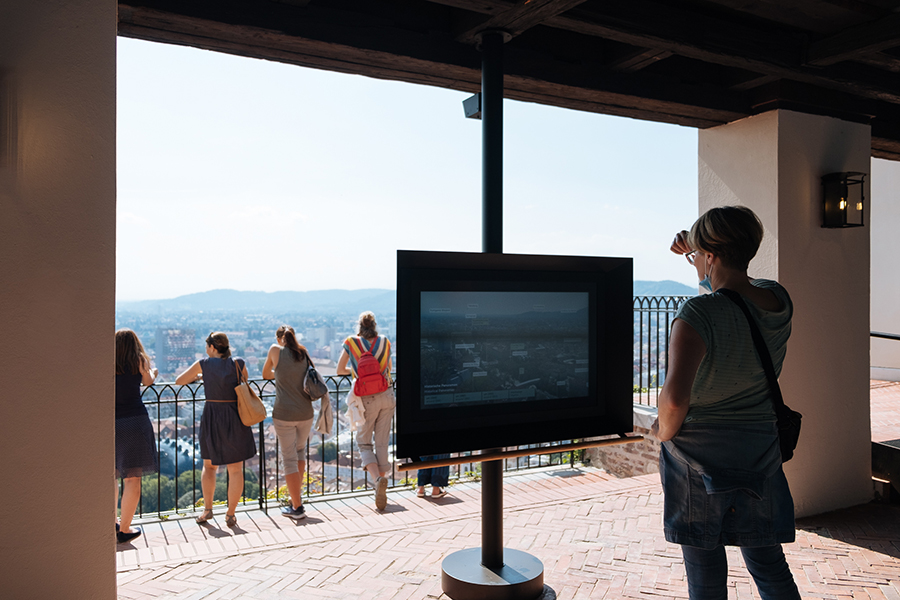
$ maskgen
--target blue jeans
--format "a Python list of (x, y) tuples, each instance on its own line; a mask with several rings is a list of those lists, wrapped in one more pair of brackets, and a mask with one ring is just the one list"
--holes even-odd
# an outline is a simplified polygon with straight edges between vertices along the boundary
[[(429, 484), (436, 487), (447, 487), (449, 480), (449, 476), (450, 466), (438, 467), (418, 470), (417, 483), (419, 487), (423, 487)], [(441, 454), (443, 455), (427, 456), (420, 457), (423, 460), (449, 458), (450, 454)]]
[[(787, 564), (781, 545), (760, 547), (740, 547), (745, 563), (757, 586), (762, 600), (800, 600), (800, 595)], [(710, 550), (683, 545), (682, 549), (689, 590), (690, 600), (727, 600), (726, 580), (728, 570), (725, 547), (720, 545)]]

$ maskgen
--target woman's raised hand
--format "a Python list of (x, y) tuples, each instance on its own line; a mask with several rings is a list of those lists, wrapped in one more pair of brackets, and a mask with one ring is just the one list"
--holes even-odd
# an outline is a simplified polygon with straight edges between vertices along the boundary
[(692, 252), (693, 250), (687, 243), (689, 232), (684, 229), (676, 234), (674, 239), (669, 249), (674, 253), (683, 255)]

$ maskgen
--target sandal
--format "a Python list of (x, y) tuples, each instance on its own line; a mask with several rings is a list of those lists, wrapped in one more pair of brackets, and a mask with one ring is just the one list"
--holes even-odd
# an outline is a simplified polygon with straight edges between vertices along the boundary
[(417, 490), (416, 496), (419, 498), (425, 498), (426, 496), (424, 488), (421, 488)]
[(236, 527), (237, 522), (236, 517), (236, 515), (230, 515), (226, 514), (225, 516), (225, 520), (226, 526), (230, 527), (231, 528)]
[(430, 497), (433, 499), (437, 499), (442, 498), (448, 495), (448, 491), (442, 489), (440, 492), (436, 493), (432, 492), (432, 493)]
[(207, 509), (202, 512), (195, 520), (197, 524), (201, 524), (205, 523), (213, 518), (213, 513), (212, 509)]

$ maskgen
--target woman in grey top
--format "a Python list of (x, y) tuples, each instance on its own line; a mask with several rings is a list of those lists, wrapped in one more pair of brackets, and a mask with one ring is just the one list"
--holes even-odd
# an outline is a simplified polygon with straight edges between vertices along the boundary
[(310, 398), (304, 390), (304, 379), (311, 363), (307, 349), (298, 343), (293, 327), (282, 325), (276, 332), (277, 344), (273, 344), (268, 353), (263, 369), (263, 379), (275, 380), (276, 395), (272, 416), (283, 462), (286, 484), (291, 498), (291, 506), (282, 508), (282, 515), (297, 520), (307, 517), (302, 502), (301, 488), (306, 466), (306, 447), (313, 422), (314, 412)]
[(797, 600), (801, 599), (780, 544), (794, 541), (794, 505), (783, 469), (770, 388), (743, 311), (720, 290), (737, 292), (752, 314), (771, 356), (776, 373), (780, 373), (791, 328), (793, 306), (787, 291), (775, 281), (749, 278), (747, 271), (750, 260), (756, 255), (763, 236), (763, 226), (752, 210), (738, 205), (710, 209), (696, 221), (690, 232), (678, 232), (670, 250), (685, 255), (707, 293), (689, 299), (674, 317), (669, 345), (669, 368), (658, 402), (658, 420), (650, 430), (661, 442), (660, 471), (664, 497), (664, 527), (666, 540), (681, 545), (691, 600), (726, 600), (728, 569), (725, 546), (738, 546), (763, 600)]

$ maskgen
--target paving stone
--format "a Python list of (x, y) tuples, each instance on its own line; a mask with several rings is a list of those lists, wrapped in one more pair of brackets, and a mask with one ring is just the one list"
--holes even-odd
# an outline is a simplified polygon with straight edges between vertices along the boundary
[[(241, 598), (391, 600), (445, 599), (440, 589), (441, 561), (452, 551), (480, 545), (480, 496), (477, 484), (450, 487), (454, 503), (445, 507), (419, 499), (409, 490), (389, 492), (389, 506), (394, 512), (382, 515), (369, 506), (370, 497), (317, 502), (308, 519), (299, 525), (288, 519), (269, 517), (257, 509), (239, 513), (241, 527), (232, 531), (215, 522), (208, 529), (189, 522), (147, 529), (145, 546), (118, 549), (119, 597), (220, 600)], [(662, 496), (657, 474), (618, 481), (587, 467), (577, 476), (555, 476), (553, 471), (505, 477), (505, 495), (518, 501), (505, 507), (505, 546), (530, 552), (544, 562), (545, 580), (561, 600), (688, 598), (679, 546), (666, 543), (661, 528)], [(799, 520), (796, 541), (785, 546), (786, 556), (805, 599), (870, 598), (900, 600), (900, 507), (871, 504)], [(729, 548), (729, 599), (758, 598), (756, 589), (744, 567), (738, 549)]]

